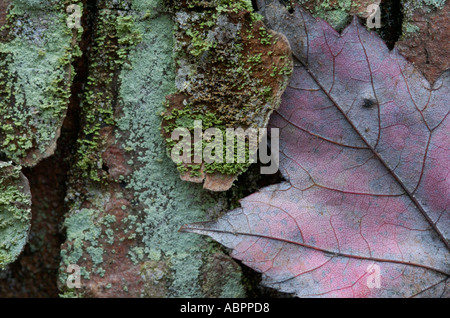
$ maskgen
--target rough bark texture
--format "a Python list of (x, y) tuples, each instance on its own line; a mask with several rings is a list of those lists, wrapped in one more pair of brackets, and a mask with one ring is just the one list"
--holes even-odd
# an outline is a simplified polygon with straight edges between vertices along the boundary
[[(89, 71), (81, 105), (81, 127), (73, 166), (70, 172), (67, 200), (69, 208), (64, 224), (68, 236), (61, 253), (62, 259), (59, 281), (60, 290), (67, 296), (102, 297), (218, 297), (222, 296), (235, 297), (244, 296), (240, 268), (215, 245), (197, 237), (186, 238), (176, 231), (186, 219), (204, 218), (206, 212), (213, 213), (222, 198), (210, 194), (197, 187), (193, 187), (180, 180), (173, 165), (167, 158), (163, 139), (159, 133), (163, 98), (174, 90), (174, 68), (172, 60), (173, 42), (173, 21), (160, 1), (125, 1), (117, 4), (113, 1), (102, 1), (97, 4), (92, 27), (92, 46), (88, 54)], [(66, 287), (67, 274), (65, 270), (70, 263), (81, 266), (81, 290), (72, 290)]]
[[(193, 133), (195, 122), (201, 121), (204, 131), (211, 126), (222, 131), (224, 140), (226, 128), (257, 129), (266, 128), (272, 112), (279, 107), (282, 95), (289, 81), (293, 66), (289, 44), (284, 36), (265, 27), (261, 16), (254, 13), (249, 2), (244, 0), (232, 1), (224, 1), (218, 0), (204, 1), (193, 7), (198, 1), (185, 1), (179, 6), (174, 3), (175, 15), (175, 32), (176, 76), (175, 80), (177, 92), (168, 97), (167, 111), (163, 114), (162, 133), (168, 141), (169, 152), (175, 148), (171, 136), (174, 131), (182, 127)], [(246, 171), (250, 164), (250, 150), (247, 158), (241, 162), (234, 153), (234, 165), (228, 161), (223, 163), (210, 162), (206, 151), (200, 155), (194, 151), (191, 162), (177, 162), (183, 180), (199, 183), (203, 183), (205, 189), (218, 192), (230, 189), (237, 176)], [(202, 142), (202, 150), (211, 147), (211, 143)], [(226, 147), (216, 151), (226, 153)]]
[[(71, 92), (71, 85), (74, 75), (71, 62), (78, 54), (78, 42), (77, 31), (66, 28), (64, 5), (55, 1), (8, 1), (0, 3), (0, 62), (1, 66), (0, 97), (0, 124), (1, 160), (10, 161), (20, 172), (21, 166), (34, 166), (44, 158), (50, 156), (55, 149), (61, 126), (66, 114)], [(64, 161), (53, 158), (45, 161), (34, 169), (23, 170), (30, 180), (33, 198), (32, 213), (32, 228), (29, 234), (29, 242), (19, 260), (0, 271), (0, 295), (21, 297), (30, 296), (41, 297), (58, 295), (55, 277), (59, 261), (59, 227), (63, 211), (64, 185), (60, 177)], [(7, 192), (1, 190), (0, 201), (8, 202)]]
[(396, 45), (402, 55), (408, 58), (425, 76), (432, 84), (450, 65), (450, 44), (448, 40), (450, 32), (449, 18), (450, 16), (450, 3), (447, 1), (407, 1), (402, 1), (405, 8), (402, 39)]
[[(3, 72), (1, 107), (2, 116), (2, 156), (25, 166), (36, 166), (25, 171), (32, 183), (34, 219), (29, 244), (19, 260), (1, 273), (0, 292), (1, 296), (48, 296), (121, 297), (219, 296), (237, 297), (245, 295), (239, 266), (216, 245), (195, 236), (187, 239), (176, 231), (185, 221), (206, 217), (205, 213), (216, 213), (228, 199), (207, 193), (200, 188), (188, 186), (177, 177), (176, 169), (166, 158), (164, 141), (159, 132), (163, 98), (172, 92), (174, 87), (173, 44), (173, 22), (162, 1), (122, 1), (46, 2), (17, 0), (3, 5), (2, 18), (2, 63), (9, 72)], [(66, 23), (66, 8), (71, 3), (84, 7), (82, 21), (83, 29), (71, 30)], [(68, 274), (65, 270), (70, 263), (81, 267), (81, 289), (70, 290), (65, 284)], [(65, 123), (56, 154), (43, 161), (54, 152), (64, 117)], [(43, 82), (47, 79), (55, 84), (54, 90), (46, 90), (40, 85), (53, 87)], [(27, 89), (17, 83), (19, 78), (32, 84)], [(54, 48), (51, 36), (59, 35), (58, 49)], [(16, 61), (28, 56), (26, 67)], [(61, 233), (67, 235), (60, 250)], [(78, 71), (78, 77), (73, 82), (74, 70)], [(30, 116), (25, 116), (30, 109), (36, 111)], [(53, 64), (46, 63), (46, 55)], [(49, 138), (37, 138), (41, 134)]]

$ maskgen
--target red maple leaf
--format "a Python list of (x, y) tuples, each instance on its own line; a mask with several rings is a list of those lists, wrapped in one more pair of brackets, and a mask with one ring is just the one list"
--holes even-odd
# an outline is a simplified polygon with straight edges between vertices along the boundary
[(314, 18), (300, 7), (291, 15), (276, 1), (265, 9), (265, 15), (270, 27), (288, 36), (297, 64), (289, 87), (284, 95), (282, 106), (271, 118), (271, 127), (280, 128), (280, 169), (287, 182), (265, 188), (241, 201), (242, 208), (231, 211), (215, 222), (186, 225), (181, 230), (208, 235), (232, 250), (232, 256), (263, 274), (263, 281), (267, 286), (303, 297), (445, 297), (449, 296), (450, 167), (449, 72), (444, 73), (433, 86), (409, 63), (394, 50), (390, 51), (374, 32), (368, 32), (356, 19), (340, 34), (323, 21)]

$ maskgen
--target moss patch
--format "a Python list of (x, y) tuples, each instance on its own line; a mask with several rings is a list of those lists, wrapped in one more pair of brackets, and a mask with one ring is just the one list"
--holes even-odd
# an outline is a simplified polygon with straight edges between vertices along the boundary
[(83, 130), (78, 141), (77, 157), (75, 165), (77, 169), (76, 174), (86, 179), (91, 179), (95, 181), (107, 181), (107, 174), (102, 168), (102, 160), (101, 153), (106, 142), (105, 135), (101, 136), (100, 130), (105, 127), (115, 125), (114, 114), (116, 106), (117, 88), (120, 84), (118, 74), (122, 68), (129, 66), (126, 62), (127, 55), (130, 49), (140, 42), (141, 35), (134, 27), (134, 17), (129, 15), (119, 15), (114, 11), (107, 9), (101, 9), (98, 13), (93, 45), (90, 54), (90, 67), (81, 108), (81, 118)]
[[(194, 120), (202, 120), (204, 130), (210, 127), (219, 128), (224, 134), (226, 128), (265, 128), (271, 112), (279, 106), (281, 94), (284, 90), (292, 70), (292, 64), (289, 45), (282, 36), (267, 29), (258, 14), (252, 12), (251, 2), (246, 0), (232, 1), (187, 1), (173, 5), (176, 27), (175, 42), (177, 74), (176, 79), (176, 93), (168, 97), (167, 110), (163, 113), (162, 132), (168, 143), (169, 154), (174, 146), (171, 134), (176, 128), (187, 128), (192, 131)], [(196, 178), (206, 173), (206, 177), (217, 172), (224, 175), (239, 175), (247, 169), (250, 163), (248, 153), (245, 163), (237, 163), (236, 151), (234, 163), (213, 163), (200, 162), (179, 165), (180, 173)], [(207, 147), (209, 142), (203, 141), (203, 148)]]
[(31, 214), (31, 197), (28, 182), (24, 176), (20, 172), (21, 168), (17, 166), (13, 166), (12, 163), (0, 162), (0, 270), (15, 260), (21, 252), (26, 243), (30, 226)]

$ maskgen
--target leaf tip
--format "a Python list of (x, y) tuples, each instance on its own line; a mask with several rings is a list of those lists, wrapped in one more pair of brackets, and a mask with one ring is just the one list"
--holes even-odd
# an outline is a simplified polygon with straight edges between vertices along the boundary
[(178, 232), (181, 233), (186, 233), (190, 232), (189, 224), (185, 224), (179, 228)]
[(204, 230), (205, 230), (205, 226), (203, 222), (199, 222), (201, 223), (195, 223), (185, 224), (179, 228), (178, 232), (185, 233), (199, 233), (199, 231)]

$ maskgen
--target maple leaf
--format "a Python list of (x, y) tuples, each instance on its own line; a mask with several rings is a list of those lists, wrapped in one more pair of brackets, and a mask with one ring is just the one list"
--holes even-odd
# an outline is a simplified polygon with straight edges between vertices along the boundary
[(241, 201), (241, 207), (228, 213), (215, 222), (185, 225), (181, 231), (205, 234), (232, 249), (232, 256), (263, 274), (263, 284), (302, 297), (449, 297), (449, 262), (450, 154), (449, 73), (444, 73), (433, 86), (409, 63), (394, 50), (390, 52), (375, 32), (369, 32), (355, 19), (340, 35), (323, 21), (315, 18), (299, 7), (291, 15), (275, 0), (265, 11), (266, 20), (273, 29), (286, 35), (291, 44), (296, 62), (295, 71), (280, 108), (271, 118), (271, 127), (280, 128), (280, 170), (287, 181), (265, 188)]

